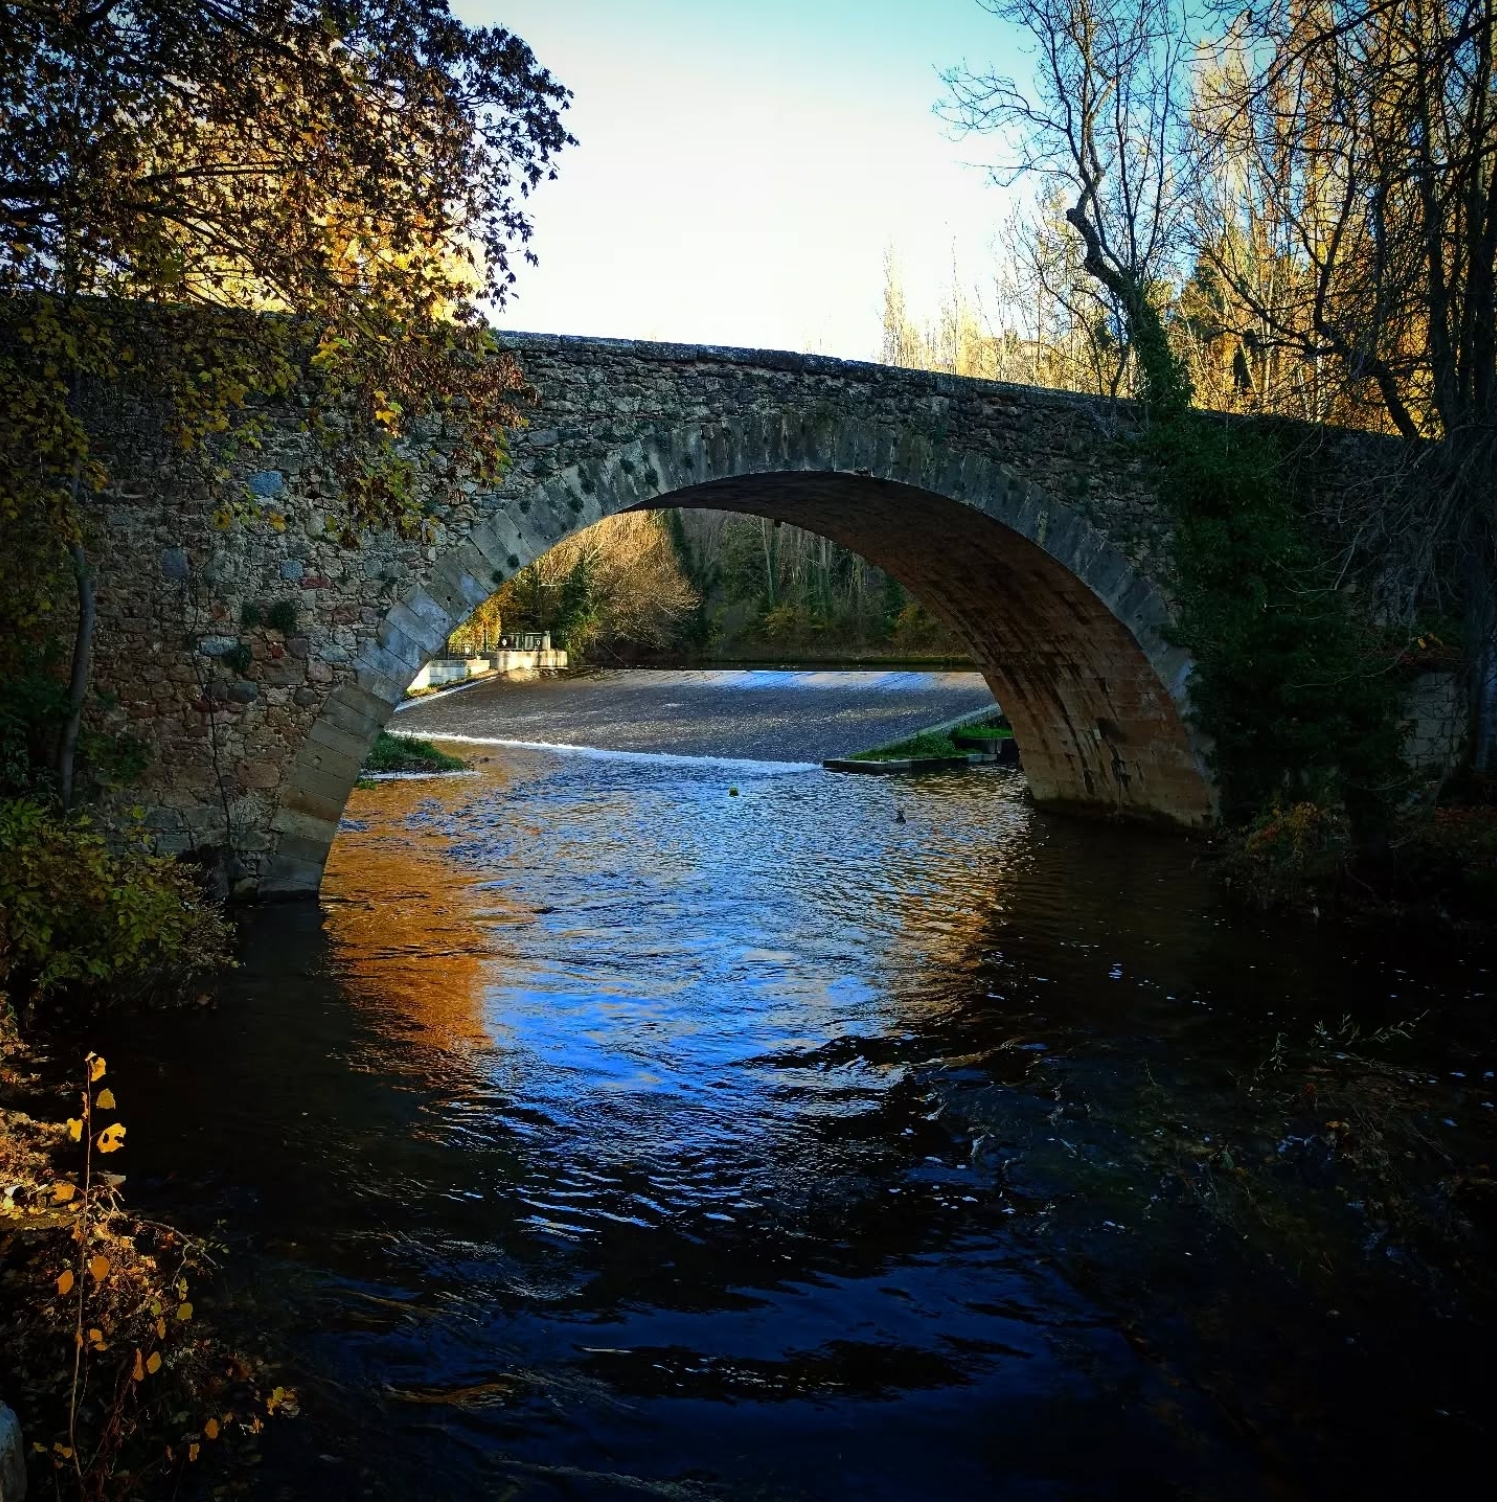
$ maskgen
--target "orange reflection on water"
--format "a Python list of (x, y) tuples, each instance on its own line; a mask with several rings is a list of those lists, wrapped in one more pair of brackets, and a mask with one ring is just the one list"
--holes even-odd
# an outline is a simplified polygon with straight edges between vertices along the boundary
[[(466, 803), (496, 795), (505, 778), (497, 769), (485, 768), (483, 775), (381, 780), (354, 790), (331, 850), (322, 887), (326, 926), (340, 974), (354, 999), (407, 1034), (419, 1029), (435, 1047), (462, 1051), (492, 1041), (483, 1021), (483, 988), (486, 970), (493, 958), (492, 927), (475, 919), (474, 877), (449, 855), (453, 839), (449, 815)], [(486, 891), (481, 905), (492, 913), (496, 895)]]

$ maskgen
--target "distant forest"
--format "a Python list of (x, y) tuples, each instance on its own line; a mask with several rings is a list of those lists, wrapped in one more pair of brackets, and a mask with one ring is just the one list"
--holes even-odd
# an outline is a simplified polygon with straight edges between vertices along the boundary
[(563, 542), (508, 581), (450, 640), (454, 651), (481, 651), (518, 632), (547, 631), (575, 662), (632, 663), (710, 659), (963, 658), (966, 651), (953, 633), (884, 572), (826, 538), (792, 526), (738, 513), (694, 509), (620, 514)]

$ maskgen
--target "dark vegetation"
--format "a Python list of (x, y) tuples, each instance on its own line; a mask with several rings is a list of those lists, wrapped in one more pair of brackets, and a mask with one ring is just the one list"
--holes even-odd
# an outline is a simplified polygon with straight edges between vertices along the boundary
[[(340, 484), (330, 527), (351, 548), (370, 527), (421, 537), (441, 496), (418, 491), (399, 444), (414, 422), (441, 421), (452, 443), (452, 481), (494, 479), (507, 462), (504, 438), (528, 399), (522, 372), (494, 349), (485, 307), (503, 301), (531, 231), (523, 199), (570, 140), (560, 120), (569, 97), (514, 35), (461, 23), (440, 0), (163, 0), (147, 5), (33, 0), (6, 7), (0, 42), (0, 713), (0, 1149), (6, 1189), (0, 1212), (0, 1314), (6, 1327), (0, 1394), (23, 1419), (37, 1493), (101, 1500), (173, 1492), (184, 1467), (251, 1442), (268, 1415), (295, 1407), (195, 1318), (190, 1282), (211, 1268), (211, 1251), (132, 1214), (119, 1195), (126, 1133), (101, 1060), (86, 1054), (88, 1018), (103, 1006), (191, 1001), (229, 954), (229, 929), (186, 863), (153, 853), (148, 833), (119, 818), (150, 748), (105, 731), (110, 704), (91, 684), (96, 574), (104, 565), (86, 501), (109, 483), (100, 392), (145, 402), (160, 418), (185, 480), (219, 499), (216, 526), (277, 531), (286, 525), (272, 504), (228, 484), (236, 459), (255, 448), (259, 405), (271, 397), (296, 399)], [(199, 665), (208, 705), (250, 652), (243, 644)], [(247, 611), (243, 629), (295, 630), (296, 606), (282, 599)]]
[[(1196, 655), (1195, 712), (1212, 741), (1232, 839), (1234, 884), (1264, 902), (1401, 904), (1432, 892), (1488, 920), (1493, 866), (1488, 781), (1497, 726), (1497, 206), (1496, 16), (1484, 0), (1453, 0), (1409, 9), (1280, 3), (1185, 16), (1168, 0), (982, 0), (1038, 44), (1031, 82), (960, 68), (948, 74), (950, 118), (967, 130), (997, 132), (1007, 153), (998, 177), (1030, 176), (1046, 184), (1040, 231), (1030, 239), (1037, 278), (1112, 370), (1106, 389), (1136, 396), (1147, 420), (1141, 448), (1160, 476), (1170, 524), (1163, 542), (1179, 603), (1179, 637)], [(1465, 774), (1431, 786), (1402, 763), (1401, 682), (1431, 640), (1452, 646), (1467, 685), (1469, 732)], [(1323, 424), (1341, 423), (1390, 433), (1386, 473), (1329, 513), (1312, 490)], [(1256, 420), (1236, 423), (1194, 408), (1196, 389)], [(1218, 63), (1196, 68), (1198, 42)]]

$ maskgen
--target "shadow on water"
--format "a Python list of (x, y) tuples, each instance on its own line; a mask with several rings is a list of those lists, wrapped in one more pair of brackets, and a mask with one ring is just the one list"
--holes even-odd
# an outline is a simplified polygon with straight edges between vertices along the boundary
[(239, 969), (210, 1013), (155, 1019), (114, 1045), (121, 1095), (129, 1089), (136, 1197), (229, 1243), (218, 1319), (266, 1352), (302, 1391), (303, 1418), (271, 1429), (255, 1496), (828, 1499), (1409, 1496), (1485, 1454), (1491, 1435), (1478, 1377), (1492, 1325), (1488, 1199), (1497, 1061), (1480, 958), (1409, 953), (1353, 933), (1286, 932), (1224, 915), (1206, 897), (1198, 846), (1038, 815), (1014, 775), (996, 770), (910, 782), (504, 750), (468, 778), (384, 783), (354, 796), (320, 907), (251, 912)]

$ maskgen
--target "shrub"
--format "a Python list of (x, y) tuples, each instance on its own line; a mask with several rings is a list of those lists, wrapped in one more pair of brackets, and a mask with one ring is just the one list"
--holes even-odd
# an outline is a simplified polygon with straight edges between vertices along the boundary
[(247, 644), (240, 642), (223, 654), (222, 660), (226, 666), (235, 672), (242, 675), (248, 671), (253, 661), (252, 649)]
[(64, 819), (36, 802), (16, 799), (0, 801), (0, 985), (34, 1005), (67, 990), (110, 1001), (178, 991), (199, 975), (228, 962), (230, 930), (226, 919), (207, 899), (184, 867), (139, 849), (116, 850), (83, 818)]
[(1228, 872), (1234, 884), (1250, 900), (1263, 907), (1308, 903), (1320, 895), (1322, 889), (1338, 880), (1352, 855), (1350, 825), (1345, 815), (1325, 805), (1307, 800), (1285, 805), (1276, 803), (1253, 820), (1227, 858)]
[(266, 613), (265, 620), (269, 627), (287, 636), (294, 634), (298, 623), (298, 612), (296, 604), (290, 600), (281, 600), (272, 605)]

